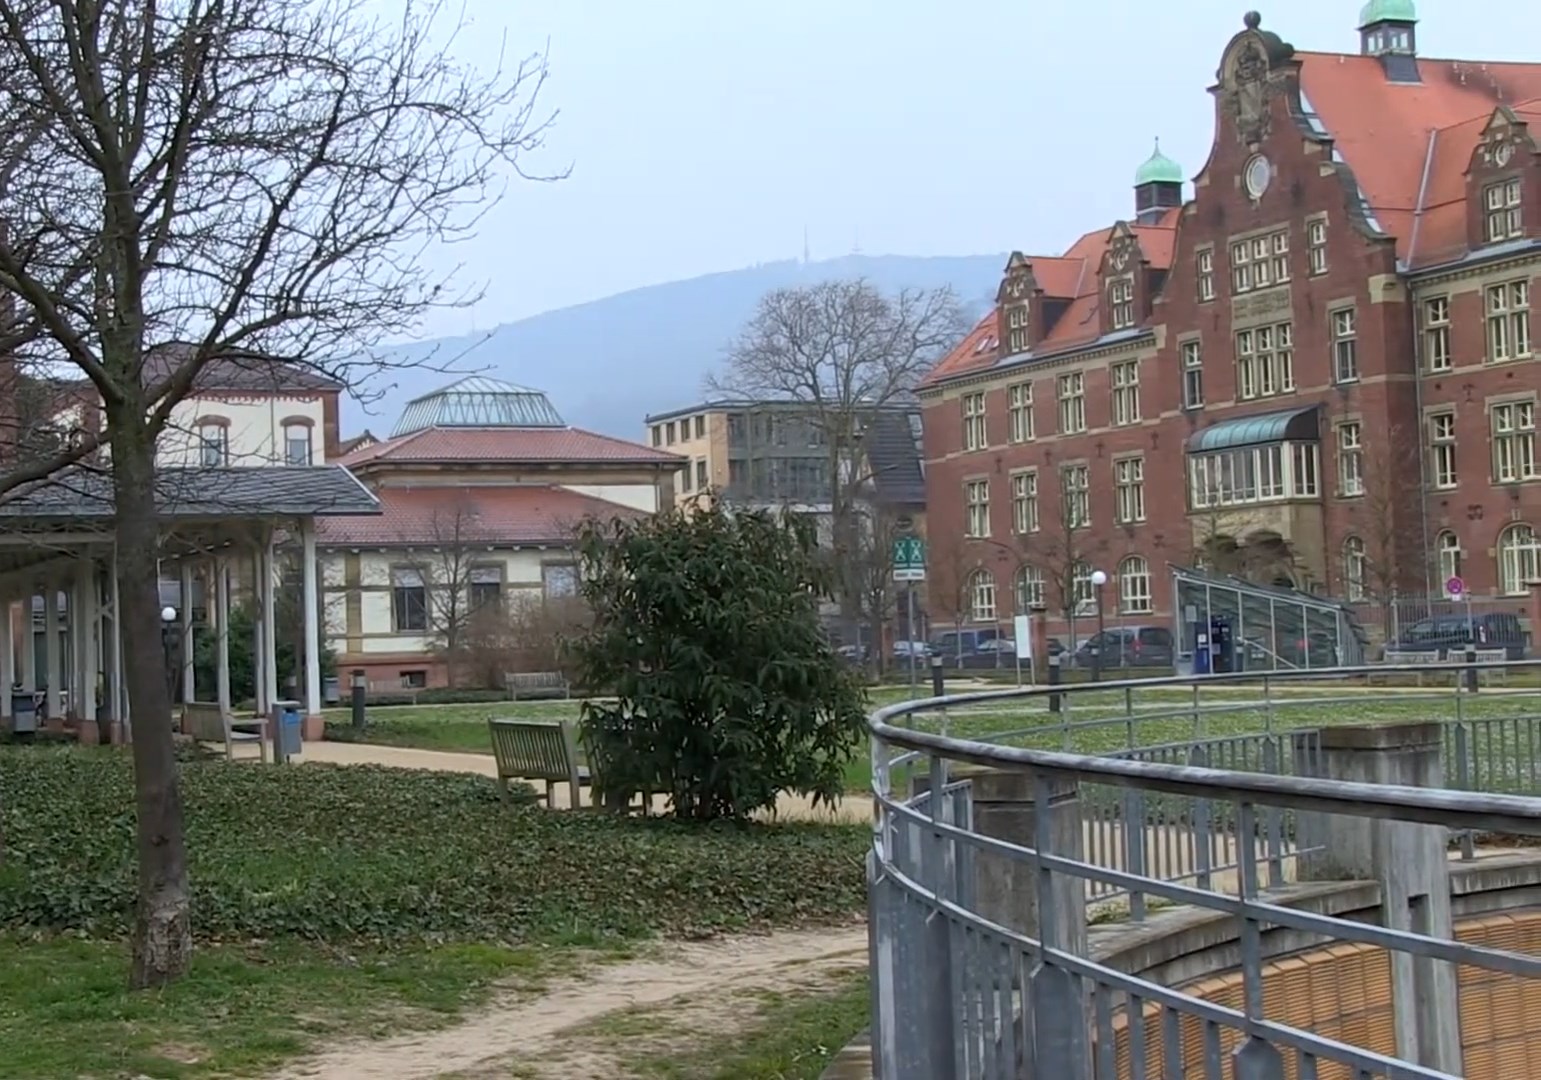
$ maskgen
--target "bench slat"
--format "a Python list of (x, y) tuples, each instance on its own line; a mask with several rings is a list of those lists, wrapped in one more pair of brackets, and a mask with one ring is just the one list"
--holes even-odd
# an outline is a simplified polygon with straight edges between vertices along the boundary
[(579, 804), (579, 790), (583, 782), (590, 779), (589, 770), (581, 764), (572, 727), (567, 721), (543, 722), (490, 718), (489, 731), (500, 784), (506, 796), (508, 779), (532, 779), (545, 781), (549, 805), (554, 782), (570, 783), (570, 803), (575, 810)]

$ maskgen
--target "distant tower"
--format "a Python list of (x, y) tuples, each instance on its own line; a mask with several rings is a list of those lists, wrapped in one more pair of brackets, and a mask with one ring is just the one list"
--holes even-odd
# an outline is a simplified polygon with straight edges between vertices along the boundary
[(1159, 220), (1167, 210), (1182, 205), (1184, 180), (1183, 171), (1179, 165), (1161, 153), (1158, 138), (1152, 156), (1138, 168), (1135, 179), (1136, 219), (1139, 224), (1151, 224)]
[(803, 232), (803, 246), (802, 261), (804, 265), (809, 264), (811, 260), (810, 256), (809, 235), (807, 226), (805, 224)]
[(859, 237), (859, 227), (853, 227), (853, 242), (851, 251), (852, 255), (861, 255), (861, 247)]

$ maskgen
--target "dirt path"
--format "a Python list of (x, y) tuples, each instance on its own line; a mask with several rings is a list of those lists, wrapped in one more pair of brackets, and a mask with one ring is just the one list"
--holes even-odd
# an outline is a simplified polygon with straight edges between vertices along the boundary
[(596, 968), (591, 976), (554, 988), (534, 1000), (505, 1000), (462, 1023), (439, 1031), (338, 1046), (277, 1073), (271, 1080), (424, 1080), (445, 1076), (526, 1078), (623, 1077), (618, 1054), (586, 1030), (610, 1015), (636, 1009), (654, 1010), (690, 999), (689, 1026), (704, 1033), (729, 1032), (734, 997), (749, 992), (784, 992), (819, 983), (833, 972), (864, 966), (868, 935), (860, 926), (829, 930), (785, 932), (762, 936), (741, 936), (710, 942), (661, 946), (653, 957)]
[[(320, 741), (307, 743), (300, 759), (303, 763), (370, 764), (391, 767), (467, 773), (496, 776), (492, 755), (435, 751), (367, 744)], [(834, 821), (844, 823), (869, 823), (872, 819), (872, 802), (870, 798), (847, 798), (833, 808), (813, 806), (810, 798), (784, 793), (778, 800), (777, 816), (792, 820)], [(555, 784), (554, 805), (560, 808), (568, 807), (568, 784)], [(580, 789), (580, 804), (588, 805), (589, 788)], [(662, 799), (655, 799), (655, 807), (660, 813), (664, 808)]]

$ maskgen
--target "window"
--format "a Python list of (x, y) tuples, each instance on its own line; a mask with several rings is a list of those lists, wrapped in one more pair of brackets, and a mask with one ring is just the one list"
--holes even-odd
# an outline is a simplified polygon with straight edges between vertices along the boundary
[(1231, 247), (1231, 256), (1234, 293), (1242, 293), (1286, 282), (1290, 279), (1288, 231), (1279, 231), (1271, 234), (1233, 243)]
[(215, 467), (228, 465), (228, 428), (224, 423), (207, 421), (199, 425), (200, 453), (200, 462), (203, 466)]
[(1334, 380), (1340, 384), (1359, 381), (1359, 370), (1357, 360), (1356, 311), (1350, 308), (1331, 312), (1331, 325)]
[(548, 599), (562, 598), (574, 596), (578, 593), (578, 571), (576, 566), (571, 564), (548, 564), (542, 566), (542, 575), (544, 595)]
[(1061, 434), (1072, 434), (1086, 431), (1086, 418), (1084, 392), (1084, 374), (1077, 372), (1060, 375), (1057, 380), (1058, 409), (1059, 413), (1059, 430)]
[(1025, 304), (1009, 308), (1007, 315), (1008, 333), (1008, 354), (1015, 354), (1027, 351), (1030, 343), (1029, 334), (1029, 309)]
[(996, 620), (996, 605), (995, 584), (993, 576), (988, 570), (980, 568), (973, 571), (968, 580), (969, 611), (971, 620), (978, 622), (992, 622)]
[(1039, 531), (1040, 523), (1036, 472), (1025, 472), (1012, 475), (1012, 502), (1013, 532), (1020, 534), (1025, 534)]
[(1367, 563), (1364, 541), (1356, 536), (1350, 536), (1343, 543), (1343, 566), (1346, 597), (1349, 602), (1363, 601), (1366, 596), (1366, 577)]
[(1016, 573), (1016, 612), (1025, 613), (1036, 607), (1045, 606), (1045, 583), (1042, 571), (1034, 566), (1024, 565)]
[(1494, 479), (1498, 482), (1516, 482), (1536, 478), (1535, 439), (1535, 401), (1498, 403), (1491, 408), (1491, 428), (1494, 459)]
[(665, 428), (665, 440), (667, 445), (674, 445), (676, 441), (676, 424), (670, 421)]
[(1196, 253), (1197, 289), (1198, 298), (1200, 302), (1212, 301), (1215, 296), (1213, 266), (1214, 254), (1212, 249), (1204, 249)]
[(287, 465), (308, 465), (312, 464), (311, 449), (311, 428), (309, 424), (289, 423), (284, 425), (285, 461)]
[(1280, 501), (1291, 498), (1315, 498), (1318, 493), (1318, 447), (1313, 443), (1279, 444), (1239, 448), (1192, 456), (1188, 458), (1190, 504), (1195, 509)]
[(652, 446), (657, 447), (661, 446), (662, 442), (662, 430), (661, 425), (653, 425), (651, 428), (651, 440)]
[(1484, 191), (1485, 229), (1485, 243), (1493, 243), (1522, 236), (1521, 207), (1522, 184), (1520, 178), (1512, 178), (1487, 186)]
[(1527, 357), (1531, 354), (1529, 324), (1528, 281), (1522, 280), (1491, 287), (1487, 290), (1487, 318), (1489, 359), (1496, 362)]
[(1149, 565), (1142, 556), (1133, 555), (1124, 559), (1119, 567), (1118, 576), (1120, 611), (1125, 614), (1148, 613), (1153, 610)]
[(1009, 439), (1013, 444), (1029, 441), (1035, 438), (1035, 431), (1033, 413), (1033, 396), (1031, 383), (1020, 383), (1009, 387), (1008, 394)]
[(1238, 369), (1238, 392), (1242, 399), (1263, 398), (1294, 391), (1292, 356), (1292, 327), (1288, 322), (1278, 325), (1239, 331), (1236, 335), (1236, 354)]
[(1327, 225), (1325, 221), (1313, 220), (1307, 226), (1308, 261), (1309, 273), (1313, 276), (1327, 273)]
[(694, 418), (693, 424), (694, 428), (694, 437), (698, 439), (705, 437), (705, 415), (699, 415)]
[(966, 520), (966, 536), (978, 538), (987, 538), (990, 534), (989, 505), (989, 487), (988, 480), (968, 481), (965, 486)]
[(502, 574), (497, 566), (472, 566), (469, 571), (468, 594), (468, 606), (471, 611), (476, 611), (488, 606), (495, 607), (501, 602), (502, 588)]
[(693, 472), (688, 462), (685, 467), (677, 474), (678, 478), (678, 490), (681, 492), (690, 492), (693, 488)]
[(1452, 531), (1442, 531), (1436, 539), (1436, 551), (1441, 589), (1453, 578), (1460, 578), (1462, 566), (1460, 541)]
[(1338, 494), (1344, 497), (1356, 497), (1364, 494), (1364, 460), (1361, 423), (1356, 422), (1337, 424)]
[(1199, 409), (1204, 405), (1203, 373), (1202, 364), (1202, 345), (1200, 341), (1189, 341), (1182, 344), (1181, 349), (1183, 368), (1183, 407), (1188, 410)]
[(1133, 282), (1129, 277), (1114, 279), (1109, 285), (1109, 297), (1112, 329), (1117, 330), (1134, 326)]
[(397, 633), (420, 632), (427, 630), (427, 593), (423, 575), (419, 569), (408, 567), (398, 567), (391, 570), (393, 631)]
[(1139, 361), (1132, 360), (1111, 364), (1112, 402), (1113, 423), (1120, 426), (1138, 423), (1141, 415), (1139, 393)]
[(1091, 522), (1089, 495), (1089, 467), (1085, 465), (1068, 465), (1061, 468), (1061, 485), (1065, 525), (1072, 529), (1088, 527)]
[(1096, 589), (1092, 582), (1092, 567), (1083, 560), (1078, 560), (1071, 566), (1071, 593), (1070, 602), (1071, 610), (1088, 613), (1095, 609)]
[(1431, 414), (1428, 418), (1432, 485), (1437, 488), (1455, 488), (1457, 484), (1455, 433), (1455, 412), (1445, 411)]
[(695, 467), (696, 487), (704, 491), (708, 485), (707, 461), (703, 460), (696, 460)]
[(1423, 308), (1425, 357), (1428, 370), (1432, 372), (1448, 371), (1452, 368), (1450, 310), (1450, 301), (1448, 297), (1436, 297), (1425, 301)]
[(427, 671), (422, 669), (402, 670), (398, 672), (399, 685), (406, 689), (427, 689)]
[(1145, 509), (1143, 485), (1143, 458), (1128, 458), (1114, 461), (1116, 508), (1116, 520), (1123, 524), (1145, 521)]
[(969, 451), (976, 451), (988, 448), (985, 411), (985, 395), (983, 391), (964, 394), (961, 399), (964, 433), (964, 450)]
[(1498, 545), (1499, 577), (1501, 591), (1506, 595), (1522, 595), (1528, 592), (1528, 584), (1538, 577), (1536, 539), (1533, 530), (1528, 524), (1516, 523), (1507, 527), (1500, 536)]

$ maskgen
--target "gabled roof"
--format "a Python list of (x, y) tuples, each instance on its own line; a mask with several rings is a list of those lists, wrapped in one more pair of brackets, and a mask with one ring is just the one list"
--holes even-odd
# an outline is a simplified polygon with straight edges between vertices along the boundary
[(891, 506), (924, 506), (926, 499), (918, 431), (919, 413), (885, 410), (875, 414), (865, 428), (862, 443), (877, 499)]
[[(156, 500), (159, 513), (168, 518), (261, 517), (301, 517), (313, 515), (373, 515), (379, 512), (376, 498), (345, 469), (336, 465), (315, 466), (212, 467), (162, 468), (156, 473)], [(45, 480), (19, 488), (0, 502), (0, 518), (25, 524), (77, 521), (108, 522), (115, 514), (111, 476), (104, 472), (76, 466)]]
[(318, 543), (330, 546), (373, 547), (410, 546), (442, 546), (455, 543), (503, 547), (568, 543), (583, 520), (643, 516), (640, 510), (554, 486), (509, 486), (490, 488), (434, 487), (383, 487), (378, 493), (381, 513), (373, 517), (328, 517), (317, 520)]
[(418, 464), (544, 464), (685, 464), (685, 457), (627, 441), (574, 428), (447, 428), (431, 427), (366, 446), (340, 457), (339, 463), (352, 467), (392, 462)]

